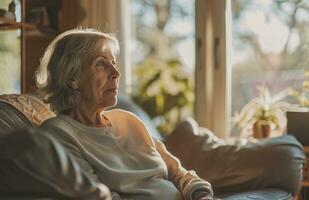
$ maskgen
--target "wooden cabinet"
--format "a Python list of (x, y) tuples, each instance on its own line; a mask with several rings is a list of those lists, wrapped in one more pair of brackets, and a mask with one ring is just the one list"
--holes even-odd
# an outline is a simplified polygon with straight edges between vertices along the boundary
[(304, 150), (306, 158), (305, 163), (303, 167), (303, 177), (302, 188), (298, 195), (296, 196), (294, 200), (305, 200), (309, 199), (309, 146), (304, 146)]
[(309, 146), (304, 146), (304, 150), (306, 158), (306, 160), (303, 169), (303, 177), (302, 188), (296, 200), (304, 200), (309, 199)]
[(61, 31), (59, 24), (60, 24), (61, 8), (62, 8), (60, 0), (23, 0), (24, 23), (29, 25), (23, 28), (24, 56), (23, 54), (24, 60), (23, 66), (25, 70), (23, 76), (24, 79), (23, 84), (23, 92), (26, 93), (35, 91), (35, 82), (34, 75), (35, 71), (44, 52), (47, 46)]
[(0, 93), (23, 93), (35, 91), (34, 76), (34, 72), (45, 49), (50, 42), (60, 31), (59, 25), (61, 9), (61, 0), (2, 0), (0, 4), (0, 56), (2, 59), (2, 63), (0, 60)]
[[(0, 94), (9, 93), (26, 93), (33, 92), (35, 88), (34, 73), (37, 67), (46, 47), (58, 34), (66, 30), (74, 28), (81, 25), (85, 27), (94, 27), (104, 30), (113, 24), (109, 18), (110, 3), (106, 4), (113, 1), (89, 0), (0, 0)], [(4, 63), (2, 58), (7, 53), (12, 53), (8, 56), (14, 61), (8, 61)], [(9, 10), (9, 5), (16, 8), (14, 14)], [(7, 36), (11, 36), (9, 40), (5, 39)], [(10, 45), (15, 47), (13, 51)], [(10, 44), (3, 47), (6, 43)], [(5, 73), (9, 71), (10, 74)], [(14, 87), (10, 87), (12, 84)]]

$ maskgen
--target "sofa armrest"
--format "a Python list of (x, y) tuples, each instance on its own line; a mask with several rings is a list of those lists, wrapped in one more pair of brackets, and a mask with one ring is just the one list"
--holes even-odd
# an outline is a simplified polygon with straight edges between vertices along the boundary
[(186, 168), (195, 170), (198, 175), (211, 183), (216, 195), (246, 191), (270, 187), (283, 189), (295, 195), (300, 190), (302, 179), (302, 168), (305, 161), (305, 157), (302, 146), (292, 135), (286, 135), (269, 139), (237, 142), (230, 142), (217, 138), (212, 132), (207, 129), (199, 127), (190, 119), (179, 124), (165, 143), (169, 151), (179, 158)]
[(53, 138), (39, 129), (28, 128), (6, 134), (0, 137), (0, 196), (13, 197), (23, 196), (24, 198), (31, 197), (35, 199), (35, 197), (49, 198), (89, 199), (111, 199), (109, 189), (102, 184), (97, 182), (82, 171), (77, 163), (71, 155)]

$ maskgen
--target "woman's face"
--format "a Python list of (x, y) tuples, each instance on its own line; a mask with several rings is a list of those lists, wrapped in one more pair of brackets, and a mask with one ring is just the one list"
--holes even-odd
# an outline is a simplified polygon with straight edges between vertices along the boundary
[(90, 62), (83, 67), (80, 79), (77, 81), (78, 89), (80, 93), (81, 97), (80, 101), (95, 110), (104, 109), (117, 103), (118, 83), (120, 74), (116, 67), (116, 59), (114, 55), (109, 51), (104, 50), (102, 46), (102, 48)]

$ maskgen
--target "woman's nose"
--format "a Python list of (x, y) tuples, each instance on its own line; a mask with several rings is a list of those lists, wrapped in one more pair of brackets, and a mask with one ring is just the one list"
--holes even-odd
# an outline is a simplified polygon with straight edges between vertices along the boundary
[(119, 78), (121, 74), (120, 74), (119, 70), (114, 67), (113, 66), (113, 71), (110, 77), (111, 79), (115, 79)]

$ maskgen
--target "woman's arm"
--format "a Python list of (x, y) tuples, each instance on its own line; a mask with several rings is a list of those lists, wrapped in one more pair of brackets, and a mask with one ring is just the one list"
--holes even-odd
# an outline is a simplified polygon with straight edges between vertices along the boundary
[(125, 116), (128, 126), (127, 128), (132, 130), (131, 132), (137, 135), (138, 139), (142, 139), (146, 144), (148, 146), (153, 147), (158, 151), (165, 163), (167, 167), (168, 171), (168, 178), (178, 189), (183, 195), (186, 200), (210, 200), (214, 199), (213, 196), (213, 192), (210, 184), (206, 181), (198, 177), (194, 171), (188, 171), (182, 167), (180, 161), (174, 156), (165, 148), (164, 144), (157, 140), (152, 139), (149, 133), (144, 124), (138, 117), (131, 113), (124, 111), (118, 111), (119, 113), (127, 115)]
[(198, 177), (194, 171), (188, 171), (181, 166), (179, 159), (174, 156), (169, 152), (167, 150), (163, 143), (157, 140), (153, 140), (155, 141), (156, 148), (165, 162), (167, 166), (168, 170), (168, 179), (174, 183), (177, 188), (181, 191), (183, 195), (186, 200), (210, 200), (214, 199), (213, 196), (213, 192), (210, 183)]

